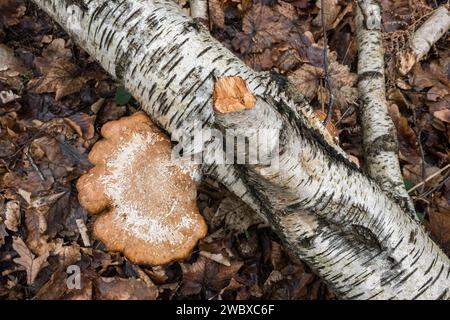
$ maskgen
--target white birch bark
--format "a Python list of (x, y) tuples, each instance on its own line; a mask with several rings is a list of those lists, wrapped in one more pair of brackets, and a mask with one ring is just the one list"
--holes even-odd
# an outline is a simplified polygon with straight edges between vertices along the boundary
[(359, 0), (356, 10), (357, 39), (358, 45), (358, 86), (360, 97), (360, 118), (363, 131), (363, 141), (365, 161), (365, 165), (369, 175), (376, 180), (383, 190), (393, 196), (412, 216), (416, 217), (413, 203), (405, 188), (398, 158), (398, 143), (394, 124), (389, 114), (385, 94), (384, 53), (382, 42), (381, 19), (381, 9), (379, 3), (374, 0)]
[(442, 6), (437, 9), (433, 13), (414, 34), (413, 38), (411, 42), (411, 47), (416, 56), (417, 61), (419, 61), (426, 56), (431, 48), (450, 28), (450, 13), (445, 6)]
[(206, 26), (209, 20), (208, 9), (208, 0), (190, 0), (191, 15), (194, 19), (198, 19), (203, 23), (204, 23)]
[[(193, 122), (200, 121), (204, 126), (223, 131), (227, 129), (249, 130), (275, 127), (281, 129), (279, 168), (257, 165), (212, 164), (203, 166), (204, 173), (210, 175), (226, 186), (258, 212), (264, 214), (288, 247), (329, 283), (341, 298), (376, 299), (449, 299), (449, 259), (427, 235), (378, 184), (354, 166), (326, 132), (307, 104), (303, 103), (297, 112), (294, 104), (284, 95), (282, 86), (269, 75), (254, 72), (209, 35), (206, 29), (181, 13), (177, 5), (168, 0), (33, 0), (62, 25), (79, 44), (101, 63), (104, 68), (124, 84), (140, 102), (149, 115), (177, 141), (181, 127), (187, 130)], [(244, 79), (257, 99), (256, 106), (252, 109), (237, 113), (215, 115), (212, 106), (212, 94), (215, 78), (238, 75)], [(222, 147), (212, 142), (204, 147), (205, 159)]]
[(433, 45), (443, 36), (447, 33), (450, 28), (450, 13), (446, 6), (442, 5), (433, 12), (433, 13), (413, 34), (407, 49), (400, 52), (397, 57), (399, 66), (399, 70), (401, 74), (406, 75), (418, 61), (422, 60), (428, 53)]

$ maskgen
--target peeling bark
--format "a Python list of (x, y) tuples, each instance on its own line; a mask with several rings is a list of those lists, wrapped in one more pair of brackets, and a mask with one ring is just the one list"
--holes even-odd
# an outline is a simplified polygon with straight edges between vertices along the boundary
[[(82, 7), (69, 0), (34, 0), (37, 4), (63, 26), (81, 46), (100, 62), (105, 69), (123, 83), (141, 103), (144, 110), (178, 142), (197, 120), (204, 126), (218, 130), (234, 129), (236, 133), (269, 128), (280, 129), (280, 153), (279, 166), (273, 166), (248, 164), (244, 165), (207, 163), (215, 152), (224, 152), (221, 144), (209, 140), (203, 151), (205, 162), (203, 171), (223, 184), (258, 212), (265, 215), (286, 245), (330, 284), (340, 297), (359, 299), (428, 299), (449, 298), (450, 277), (450, 260), (427, 235), (375, 181), (367, 176), (348, 160), (344, 152), (337, 146), (304, 100), (298, 107), (284, 94), (282, 86), (267, 73), (255, 73), (209, 35), (206, 29), (182, 14), (177, 5), (167, 0), (113, 0), (84, 0)], [(254, 108), (236, 113), (214, 114), (212, 96), (215, 80), (226, 76), (241, 76), (256, 99)]]
[(398, 143), (394, 124), (388, 112), (387, 103), (385, 95), (384, 52), (382, 43), (381, 20), (381, 10), (379, 4), (373, 0), (363, 0), (358, 2), (356, 17), (357, 21), (357, 39), (359, 51), (358, 62), (358, 86), (360, 97), (360, 115), (363, 132), (363, 139), (365, 163), (369, 175), (376, 180), (384, 191), (391, 195), (414, 217), (416, 216), (414, 206), (404, 186), (398, 158)]

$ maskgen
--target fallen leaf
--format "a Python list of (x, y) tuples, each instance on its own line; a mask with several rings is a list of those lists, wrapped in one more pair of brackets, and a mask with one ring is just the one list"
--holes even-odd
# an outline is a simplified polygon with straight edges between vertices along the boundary
[(397, 67), (399, 71), (402, 75), (406, 75), (412, 69), (416, 62), (416, 57), (415, 53), (410, 50), (405, 50), (398, 53), (397, 54)]
[(76, 131), (79, 136), (84, 138), (86, 140), (92, 139), (94, 137), (95, 131), (94, 124), (93, 126), (94, 119), (85, 113), (80, 112), (70, 116), (64, 119), (69, 125), (72, 128)]
[(5, 226), (3, 222), (0, 222), (0, 247), (2, 247), (5, 243), (5, 237), (9, 236), (8, 235), (8, 234), (6, 230)]
[(80, 91), (83, 87), (92, 77), (88, 75), (79, 75), (79, 72), (76, 66), (71, 62), (63, 60), (57, 60), (48, 67), (44, 67), (44, 77), (35, 81), (30, 81), (30, 86), (34, 87), (34, 93), (56, 93), (55, 99), (58, 101), (66, 96)]
[(18, 202), (16, 201), (10, 201), (6, 203), (5, 214), (4, 213), (5, 219), (4, 223), (6, 227), (6, 228), (12, 231), (17, 232), (18, 230), (18, 226), (20, 225), (21, 217), (20, 206)]
[(242, 32), (236, 35), (232, 43), (234, 48), (244, 54), (261, 52), (267, 48), (271, 48), (276, 43), (283, 41), (289, 37), (290, 31), (293, 26), (292, 21), (268, 6), (258, 4), (254, 4), (251, 8), (245, 15), (242, 22)]
[(217, 254), (204, 251), (200, 251), (199, 254), (211, 260), (221, 264), (229, 267), (231, 264), (229, 260), (222, 255), (224, 254), (217, 253)]
[(433, 114), (433, 116), (442, 121), (448, 123), (450, 123), (450, 109), (444, 109), (446, 110), (435, 111)]
[[(339, 0), (318, 0), (316, 2), (316, 6), (321, 9), (319, 13), (313, 21), (313, 25), (315, 26), (322, 27), (322, 15), (321, 11), (324, 10), (323, 13), (323, 18), (326, 32), (332, 28), (333, 24), (342, 8), (339, 4)], [(325, 9), (322, 9), (321, 5), (322, 1), (324, 5)]]
[(418, 150), (417, 137), (415, 132), (409, 125), (408, 121), (399, 111), (398, 106), (394, 104), (390, 104), (388, 107), (388, 111), (396, 127), (397, 131), (400, 152), (399, 157), (404, 160), (411, 164), (418, 165), (422, 160), (420, 154)]
[(72, 244), (70, 245), (65, 245), (55, 249), (53, 253), (54, 254), (58, 255), (59, 263), (63, 268), (65, 268), (70, 265), (73, 265), (81, 259), (80, 245), (76, 244)]
[(226, 230), (230, 230), (238, 234), (246, 231), (250, 226), (265, 223), (264, 219), (256, 213), (246, 204), (240, 199), (239, 199), (233, 195), (229, 195), (223, 199), (213, 217), (211, 222), (213, 226), (218, 227), (223, 223)]
[(27, 284), (31, 286), (34, 282), (40, 270), (48, 264), (47, 259), (49, 254), (47, 253), (37, 257), (31, 252), (21, 238), (17, 237), (13, 237), (13, 243), (12, 245), (15, 251), (19, 254), (19, 258), (15, 258), (14, 262), (23, 267), (24, 267), (27, 274)]
[(429, 220), (426, 224), (428, 228), (439, 243), (448, 250), (450, 243), (450, 211), (445, 212), (440, 210), (435, 209), (430, 212), (429, 216)]
[(0, 43), (0, 79), (4, 79), (10, 86), (17, 90), (21, 88), (22, 84), (20, 77), (20, 75), (23, 75), (27, 73), (27, 70), (23, 64), (21, 60), (16, 57), (13, 50), (5, 45)]
[(158, 293), (157, 287), (153, 285), (149, 286), (140, 279), (127, 278), (127, 279), (116, 277), (109, 278), (101, 277), (94, 281), (95, 290), (97, 299), (102, 300), (156, 300)]
[(223, 29), (225, 24), (225, 14), (223, 6), (224, 1), (222, 0), (210, 0), (208, 1), (209, 11), (209, 15), (210, 21), (212, 25)]
[(26, 8), (22, 0), (2, 0), (0, 3), (0, 25), (11, 26), (18, 24), (20, 20), (24, 15), (26, 11)]

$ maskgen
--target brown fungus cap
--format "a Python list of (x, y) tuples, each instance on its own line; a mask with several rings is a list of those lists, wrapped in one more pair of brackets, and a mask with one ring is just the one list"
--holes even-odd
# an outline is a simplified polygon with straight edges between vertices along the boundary
[(89, 155), (89, 160), (96, 166), (78, 180), (77, 186), (80, 204), (90, 213), (106, 212), (98, 217), (94, 224), (94, 237), (102, 241), (110, 250), (123, 252), (132, 262), (139, 264), (158, 265), (187, 257), (199, 239), (203, 238), (207, 232), (207, 227), (196, 205), (196, 185), (194, 180), (199, 174), (196, 167), (171, 159), (171, 141), (150, 120), (144, 113), (138, 112), (131, 116), (107, 123), (101, 130), (104, 139), (96, 143)]

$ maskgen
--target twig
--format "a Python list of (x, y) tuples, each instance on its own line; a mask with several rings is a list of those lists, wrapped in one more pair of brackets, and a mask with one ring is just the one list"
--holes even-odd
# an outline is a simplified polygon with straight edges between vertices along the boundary
[(440, 174), (444, 171), (450, 168), (450, 163), (443, 168), (437, 171), (425, 179), (421, 182), (415, 185), (415, 186), (408, 190), (408, 193), (410, 193), (415, 190), (419, 187), (426, 184), (429, 181), (435, 177)]
[(83, 219), (79, 218), (81, 219), (76, 219), (76, 223), (79, 230), (80, 235), (82, 239), (83, 243), (85, 247), (89, 247), (91, 245), (90, 242), (89, 235), (88, 237), (87, 231), (88, 231)]
[(39, 168), (34, 161), (34, 160), (31, 155), (29, 151), (30, 147), (28, 144), (27, 150), (26, 148), (25, 154), (27, 157), (30, 163), (33, 168), (37, 173), (42, 181), (45, 181), (45, 178), (43, 174)]
[(323, 34), (323, 60), (324, 78), (325, 86), (328, 91), (328, 96), (329, 96), (326, 116), (323, 122), (324, 126), (328, 126), (327, 125), (331, 117), (333, 105), (333, 100), (330, 81), (328, 71), (328, 54), (327, 50), (328, 44), (327, 34), (325, 26), (324, 12), (325, 8), (324, 4), (324, 0), (321, 0), (321, 22)]

